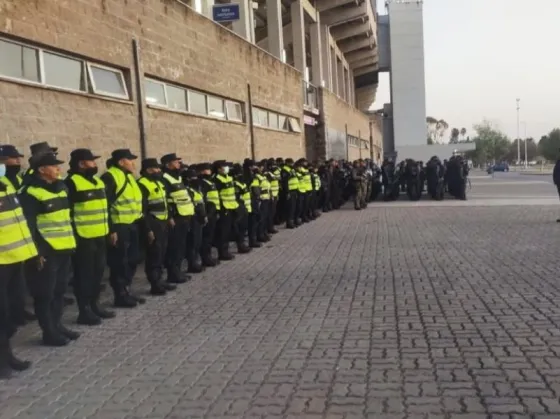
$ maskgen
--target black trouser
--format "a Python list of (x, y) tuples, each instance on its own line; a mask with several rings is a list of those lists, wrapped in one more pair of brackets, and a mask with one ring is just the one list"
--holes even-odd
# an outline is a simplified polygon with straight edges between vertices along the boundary
[(175, 281), (181, 279), (182, 266), (186, 253), (187, 237), (190, 229), (191, 217), (187, 218), (175, 219), (175, 226), (169, 230), (168, 239), (168, 245), (165, 260), (165, 266), (167, 270), (168, 280)]
[(216, 243), (218, 250), (219, 255), (221, 256), (229, 253), (229, 244), (232, 227), (233, 218), (235, 214), (229, 210), (222, 209), (220, 212), (220, 217), (217, 224), (216, 233)]
[(276, 204), (274, 221), (275, 225), (277, 225), (281, 224), (286, 221), (287, 216), (286, 211), (287, 205), (287, 201), (286, 196), (287, 192), (281, 192), (279, 196)]
[(270, 206), (270, 200), (261, 200), (259, 207), (259, 220), (257, 230), (257, 239), (261, 239), (268, 235), (269, 210)]
[(299, 193), (298, 202), (297, 216), (303, 220), (307, 221), (309, 219), (308, 214), (308, 209), (309, 193)]
[(145, 272), (149, 283), (154, 286), (162, 280), (164, 265), (168, 244), (168, 220), (151, 219), (150, 222), (150, 227), (155, 237), (154, 241), (150, 244), (146, 242)]
[(285, 214), (287, 226), (293, 225), (296, 220), (296, 215), (298, 195), (298, 191), (294, 190), (292, 191), (288, 191), (286, 196), (285, 207)]
[(309, 203), (308, 212), (311, 218), (315, 217), (316, 215), (317, 209), (318, 195), (318, 191), (313, 190), (308, 194), (310, 195), (309, 199)]
[(272, 198), (269, 205), (268, 224), (268, 232), (270, 233), (274, 231), (275, 222), (277, 209), (278, 201), (278, 197), (274, 198)]
[(20, 290), (25, 288), (20, 285), (23, 281), (23, 263), (14, 263), (16, 264), (0, 265), (0, 342), (4, 339), (9, 339), (14, 335), (17, 330), (17, 323), (13, 313), (18, 313), (24, 309), (23, 303), (25, 298), (16, 296), (16, 299), (13, 298), (14, 290)]
[(256, 244), (257, 240), (259, 221), (260, 216), (257, 210), (257, 208), (255, 208), (252, 212), (248, 214), (248, 232), (249, 244), (251, 245)]
[(61, 321), (64, 304), (64, 294), (67, 288), (68, 280), (70, 275), (72, 262), (72, 257), (71, 253), (59, 253), (53, 252), (44, 256), (45, 261), (41, 270), (39, 267), (38, 258), (34, 258), (25, 262), (25, 276), (27, 280), (29, 290), (34, 300), (34, 309), (40, 326), (44, 335), (51, 335), (56, 333), (56, 327)]
[(212, 248), (214, 240), (217, 222), (217, 213), (213, 213), (208, 215), (208, 223), (203, 227), (202, 234), (200, 252), (201, 257), (203, 261), (208, 260), (212, 258)]
[(117, 242), (115, 246), (108, 246), (107, 257), (110, 270), (110, 283), (116, 296), (125, 293), (127, 289), (132, 283), (138, 265), (140, 260), (140, 240), (138, 227), (136, 223), (126, 225), (124, 224), (117, 224), (113, 225), (113, 229), (117, 236)]
[(97, 302), (101, 289), (101, 283), (105, 270), (107, 255), (107, 244), (106, 246), (107, 236), (102, 237), (86, 239), (77, 236), (77, 247), (73, 258), (74, 274), (73, 289), (78, 305), (86, 305)]
[(26, 288), (23, 271), (23, 263), (16, 263), (18, 264), (0, 265), (0, 282), (3, 278), (4, 273), (3, 269), (5, 268), (7, 273), (6, 276), (12, 278), (7, 283), (7, 288), (6, 290), (9, 306), (11, 321), (17, 324), (25, 324), (25, 304)]
[(202, 243), (203, 227), (202, 223), (195, 216), (192, 220), (190, 229), (187, 235), (186, 250), (186, 258), (190, 269), (191, 268), (198, 263), (199, 255), (201, 248)]
[(244, 243), (247, 234), (248, 228), (248, 213), (245, 207), (239, 207), (235, 212), (235, 218), (232, 226), (233, 238), (237, 244)]

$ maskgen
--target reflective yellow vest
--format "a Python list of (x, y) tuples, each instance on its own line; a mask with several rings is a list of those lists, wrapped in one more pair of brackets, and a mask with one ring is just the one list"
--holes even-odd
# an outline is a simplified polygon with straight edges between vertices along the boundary
[(0, 191), (0, 265), (6, 265), (18, 263), (30, 259), (38, 254), (21, 207), (17, 198), (15, 189), (7, 178), (0, 176), (0, 180), (6, 187), (6, 191)]
[(219, 194), (214, 183), (206, 179), (202, 180), (211, 188), (206, 194), (206, 198), (207, 202), (211, 203), (215, 206), (216, 210), (220, 210), (220, 199)]
[(131, 173), (126, 173), (119, 168), (112, 166), (108, 171), (115, 181), (116, 187), (116, 193), (120, 195), (114, 203), (110, 206), (109, 213), (112, 221), (116, 224), (122, 224), (129, 225), (135, 222), (142, 217), (142, 193), (136, 181)]
[(261, 200), (270, 200), (271, 197), (270, 192), (271, 186), (269, 181), (266, 176), (260, 174), (255, 175), (258, 179), (260, 183), (261, 194), (260, 195)]
[(187, 187), (187, 188), (190, 193), (195, 207), (199, 205), (203, 205), (204, 203), (203, 195), (200, 193), (195, 189), (191, 187)]
[(93, 177), (94, 184), (89, 180), (78, 174), (72, 174), (69, 179), (74, 185), (76, 189), (76, 193), (71, 204), (73, 208), (73, 221), (77, 234), (81, 237), (88, 239), (92, 238), (105, 237), (109, 232), (108, 215), (108, 204), (105, 192), (105, 186), (102, 180), (96, 176)]
[(164, 221), (168, 219), (168, 208), (165, 185), (162, 182), (153, 180), (143, 176), (138, 181), (138, 183), (144, 186), (148, 192), (147, 203), (147, 212), (158, 220)]
[(319, 175), (315, 173), (312, 174), (312, 175), (314, 179), (315, 187), (315, 191), (319, 191), (321, 188), (321, 180)]
[(238, 193), (240, 198), (243, 202), (244, 205), (248, 213), (252, 213), (251, 193), (250, 192), (245, 183), (235, 180), (234, 182), (238, 189)]
[(299, 183), (299, 192), (301, 193), (305, 193), (309, 192), (313, 190), (313, 187), (311, 178), (311, 174), (310, 174), (308, 169), (302, 167), (298, 169)]
[(170, 185), (169, 193), (167, 198), (169, 204), (174, 204), (176, 208), (179, 215), (185, 217), (194, 215), (194, 205), (185, 185), (184, 185), (182, 181), (175, 178), (168, 173), (164, 173), (164, 179), (168, 181)]
[(70, 216), (70, 205), (67, 193), (65, 189), (58, 193), (52, 193), (43, 188), (34, 186), (30, 186), (25, 189), (24, 193), (31, 195), (41, 203), (41, 207), (38, 213), (36, 222), (38, 231), (47, 243), (55, 250), (71, 250), (76, 248), (76, 242)]
[(215, 178), (217, 182), (223, 185), (223, 188), (219, 189), (219, 194), (222, 204), (223, 208), (229, 210), (233, 210), (238, 209), (239, 205), (236, 199), (235, 190), (233, 179), (231, 176), (227, 175), (216, 174)]
[(296, 171), (292, 168), (288, 166), (283, 166), (282, 170), (288, 173), (288, 190), (291, 191), (297, 191), (299, 188), (299, 179)]
[(272, 180), (270, 181), (272, 198), (273, 197), (274, 198), (279, 197), (281, 172), (279, 168), (278, 168), (271, 172), (270, 173), (271, 177), (272, 175)]

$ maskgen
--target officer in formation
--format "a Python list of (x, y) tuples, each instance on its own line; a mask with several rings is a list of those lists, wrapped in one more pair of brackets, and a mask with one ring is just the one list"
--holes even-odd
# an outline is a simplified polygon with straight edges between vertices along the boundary
[[(105, 174), (99, 175), (98, 156), (88, 149), (75, 149), (70, 155), (67, 175), (61, 172), (64, 161), (58, 158), (58, 150), (47, 143), (31, 145), (30, 167), (20, 176), (22, 154), (13, 146), (0, 146), (0, 377), (9, 377), (13, 372), (27, 369), (31, 364), (14, 356), (9, 340), (20, 326), (36, 317), (42, 332), (42, 343), (48, 346), (64, 346), (81, 335), (62, 323), (67, 286), (71, 283), (78, 308), (77, 325), (96, 326), (116, 316), (115, 312), (101, 307), (99, 300), (107, 265), (115, 308), (133, 308), (147, 300), (131, 290), (133, 281), (143, 258), (145, 275), (153, 296), (164, 295), (191, 279), (189, 275), (234, 259), (229, 242), (235, 242), (238, 254), (248, 253), (271, 240), (281, 223), (291, 230), (320, 217), (321, 209), (329, 211), (343, 205), (342, 191), (349, 177), (333, 160), (324, 164), (310, 164), (306, 159), (274, 158), (257, 161), (247, 159), (238, 165), (222, 160), (186, 166), (175, 153), (141, 161), (138, 177), (136, 173), (137, 156), (127, 149), (116, 149), (107, 161)], [(34, 314), (24, 309), (27, 292), (32, 297)], [(213, 253), (213, 248), (217, 248), (217, 259)]]

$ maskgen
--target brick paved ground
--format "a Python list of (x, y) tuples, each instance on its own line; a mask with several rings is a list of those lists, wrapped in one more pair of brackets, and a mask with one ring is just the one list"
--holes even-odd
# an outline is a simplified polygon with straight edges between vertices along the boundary
[[(32, 370), (0, 384), (0, 418), (117, 418), (302, 419), (399, 418), (460, 419), (483, 418), (560, 418), (560, 298), (557, 209), (550, 205), (528, 205), (535, 200), (517, 198), (521, 206), (499, 205), (492, 197), (485, 206), (484, 195), (500, 195), (502, 185), (491, 186), (484, 179), (474, 182), (470, 206), (428, 206), (402, 202), (394, 205), (378, 204), (364, 212), (345, 210), (325, 215), (316, 222), (292, 232), (282, 231), (268, 247), (207, 272), (167, 297), (149, 299), (147, 304), (131, 311), (119, 311), (117, 318), (97, 328), (82, 329), (83, 338), (63, 349), (49, 349), (36, 346), (36, 329), (26, 328), (18, 338), (18, 352), (34, 361)], [(528, 194), (529, 184), (508, 190), (509, 199)], [(550, 189), (541, 185), (543, 194)]]

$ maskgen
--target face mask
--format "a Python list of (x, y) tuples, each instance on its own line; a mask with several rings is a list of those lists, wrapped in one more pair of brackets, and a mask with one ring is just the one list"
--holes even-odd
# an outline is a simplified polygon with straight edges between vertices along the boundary
[(6, 166), (6, 176), (15, 176), (19, 174), (21, 170), (21, 166), (19, 165), (13, 165), (9, 166)]
[(149, 175), (150, 178), (155, 180), (159, 180), (163, 178), (163, 174), (161, 172), (159, 173), (153, 173)]
[(0, 164), (0, 177), (4, 177), (6, 174), (6, 165), (4, 164)]
[(227, 175), (229, 174), (229, 170), (230, 168), (228, 166), (224, 166), (226, 167), (223, 167), (224, 174)]
[(97, 174), (98, 172), (98, 167), (90, 167), (92, 168), (87, 168), (84, 170), (84, 174), (87, 176), (93, 176)]

